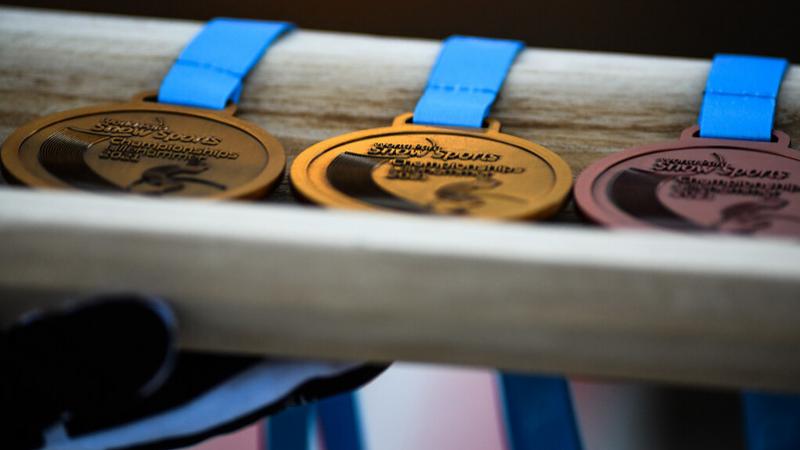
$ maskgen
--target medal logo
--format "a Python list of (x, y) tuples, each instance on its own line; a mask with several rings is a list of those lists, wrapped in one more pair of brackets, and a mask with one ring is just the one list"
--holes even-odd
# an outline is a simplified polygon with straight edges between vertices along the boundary
[(593, 219), (605, 224), (663, 228), (684, 231), (718, 231), (746, 234), (800, 235), (800, 154), (788, 148), (788, 137), (780, 132), (783, 139), (778, 143), (737, 140), (706, 139), (693, 137), (697, 127), (686, 130), (680, 141), (627, 150), (595, 163), (580, 175), (576, 184), (576, 198), (580, 209)]
[[(182, 190), (189, 183), (199, 183), (224, 191), (225, 185), (201, 178), (201, 174), (209, 169), (209, 158), (239, 158), (237, 153), (215, 149), (222, 141), (220, 137), (183, 135), (172, 132), (162, 117), (155, 117), (155, 124), (116, 120), (104, 117), (88, 129), (68, 127), (56, 132), (44, 140), (39, 150), (38, 159), (43, 168), (59, 179), (75, 187), (100, 190), (117, 190), (154, 195), (161, 195)], [(126, 186), (119, 186), (98, 174), (86, 161), (86, 154), (94, 148), (98, 149), (100, 159), (136, 165), (145, 158), (167, 161), (181, 161), (143, 169), (140, 177)]]
[(499, 123), (491, 121), (488, 129), (461, 129), (407, 124), (410, 114), (398, 116), (392, 127), (357, 132), (324, 141), (308, 149), (299, 155), (292, 167), (291, 180), (298, 193), (313, 201), (332, 206), (495, 218), (529, 218), (552, 214), (560, 207), (569, 191), (572, 173), (566, 163), (552, 152), (531, 142), (499, 132)]
[(45, 187), (62, 187), (101, 192), (124, 192), (155, 196), (175, 196), (225, 198), (242, 198), (264, 195), (282, 174), (285, 158), (282, 147), (276, 140), (259, 129), (222, 112), (214, 112), (135, 100), (134, 103), (93, 107), (56, 114), (37, 120), (15, 132), (3, 145), (2, 158), (4, 167), (14, 180), (27, 185)]

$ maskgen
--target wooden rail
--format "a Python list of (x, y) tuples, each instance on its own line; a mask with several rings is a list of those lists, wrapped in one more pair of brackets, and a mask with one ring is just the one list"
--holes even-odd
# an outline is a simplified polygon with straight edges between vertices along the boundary
[(0, 316), (8, 319), (33, 306), (54, 304), (67, 296), (108, 291), (145, 290), (172, 300), (179, 315), (184, 346), (225, 351), (264, 352), (300, 356), (386, 360), (400, 359), (489, 365), (513, 369), (727, 385), (800, 389), (800, 326), (800, 246), (783, 241), (656, 233), (613, 232), (569, 226), (537, 226), (385, 214), (358, 213), (231, 202), (174, 201), (6, 189), (0, 190)]
[[(563, 156), (576, 174), (596, 158), (634, 145), (676, 139), (684, 128), (695, 123), (710, 63), (704, 60), (563, 51), (529, 48), (517, 60), (491, 115), (501, 121), (504, 131), (540, 143)], [(430, 40), (379, 37), (303, 30), (292, 33), (273, 47), (247, 80), (238, 115), (267, 129), (285, 145), (290, 163), (301, 150), (325, 138), (360, 129), (388, 126), (396, 115), (413, 110), (441, 44)], [(32, 118), (70, 108), (129, 99), (138, 92), (156, 89), (177, 55), (202, 25), (198, 22), (161, 20), (0, 8), (0, 139)], [(800, 71), (790, 70), (782, 87), (776, 127), (794, 136), (800, 135)], [(267, 202), (295, 202), (285, 180)], [(554, 220), (578, 222), (572, 203)]]
[[(557, 223), (578, 221), (571, 206), (548, 225), (514, 224), (383, 214), (361, 214), (275, 204), (295, 202), (284, 181), (276, 193), (261, 202), (216, 203), (37, 192), (18, 188), (0, 189), (0, 318), (8, 320), (29, 307), (53, 304), (64, 296), (111, 290), (146, 290), (169, 298), (179, 311), (183, 346), (213, 350), (263, 352), (300, 356), (386, 360), (400, 359), (491, 365), (503, 368), (688, 383), (800, 390), (800, 247), (795, 241), (610, 231)], [(534, 140), (561, 154), (577, 172), (598, 157), (631, 145), (674, 138), (695, 120), (708, 66), (707, 61), (528, 49), (515, 66), (493, 114), (510, 133)], [(239, 115), (275, 133), (292, 157), (313, 142), (344, 132), (389, 124), (393, 116), (413, 109), (440, 45), (432, 41), (299, 31), (276, 45), (247, 81)], [(0, 7), (0, 138), (34, 117), (70, 108), (123, 99), (156, 86), (181, 48), (199, 28), (199, 23), (59, 13)], [(795, 136), (800, 132), (800, 75), (793, 68), (784, 82), (777, 127)]]

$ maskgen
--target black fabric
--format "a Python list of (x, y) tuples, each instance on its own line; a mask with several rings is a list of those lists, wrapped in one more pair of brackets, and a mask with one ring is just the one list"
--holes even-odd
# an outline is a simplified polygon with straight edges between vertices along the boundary
[(312, 379), (290, 392), (282, 399), (273, 403), (267, 403), (260, 409), (243, 415), (233, 421), (220, 423), (199, 433), (187, 436), (165, 439), (155, 442), (149, 442), (138, 445), (114, 448), (108, 450), (161, 450), (179, 448), (190, 446), (217, 435), (234, 431), (266, 417), (277, 413), (290, 406), (308, 403), (330, 396), (339, 394), (354, 390), (369, 382), (386, 370), (389, 365), (364, 365), (332, 377)]
[(172, 409), (189, 402), (197, 396), (210, 390), (245, 370), (262, 361), (262, 358), (208, 354), (189, 352), (179, 352), (174, 369), (162, 387), (152, 395), (129, 404), (127, 408), (110, 413), (103, 410), (97, 410), (74, 416), (66, 424), (69, 434), (74, 436), (116, 426)]
[(166, 372), (173, 359), (174, 319), (164, 302), (136, 295), (116, 295), (94, 299), (66, 309), (34, 315), (0, 332), (0, 436), (7, 448), (33, 448), (42, 444), (40, 431), (66, 416), (96, 411), (112, 413), (150, 393), (142, 391), (146, 387), (157, 388), (157, 375)]
[[(150, 396), (129, 404), (127, 408), (116, 411), (97, 410), (74, 416), (65, 423), (70, 436), (77, 436), (125, 424), (174, 409), (186, 404), (201, 395), (219, 386), (255, 365), (270, 360), (260, 357), (216, 354), (182, 351), (178, 355), (174, 369), (165, 383), (157, 392)], [(283, 399), (237, 421), (236, 425), (253, 421), (292, 405), (307, 403), (354, 389), (370, 381), (384, 370), (387, 366), (364, 365), (335, 377), (313, 379), (302, 384), (295, 390), (288, 393)]]
[[(203, 394), (221, 386), (246, 370), (270, 360), (262, 357), (174, 351), (175, 319), (164, 301), (135, 295), (99, 297), (55, 312), (30, 314), (9, 329), (0, 331), (0, 438), (4, 448), (25, 450), (42, 447), (42, 431), (57, 423), (63, 424), (69, 436), (74, 437), (111, 429), (169, 411), (180, 414), (180, 408)], [(297, 387), (276, 401), (246, 412), (234, 420), (220, 423), (193, 435), (134, 445), (126, 449), (160, 449), (187, 446), (223, 432), (232, 431), (290, 406), (310, 402), (358, 388), (380, 374), (387, 365), (363, 365), (334, 376), (297, 380)]]

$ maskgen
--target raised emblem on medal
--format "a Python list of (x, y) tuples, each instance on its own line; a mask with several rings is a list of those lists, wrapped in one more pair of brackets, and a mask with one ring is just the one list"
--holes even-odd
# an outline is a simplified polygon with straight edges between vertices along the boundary
[(800, 152), (789, 148), (789, 136), (779, 131), (773, 131), (774, 141), (758, 141), (704, 138), (696, 137), (699, 126), (693, 126), (684, 131), (679, 140), (629, 149), (612, 155), (595, 163), (581, 173), (576, 182), (575, 193), (578, 208), (590, 218), (602, 224), (638, 227), (654, 227), (685, 231), (721, 231), (745, 234), (800, 235)]
[(14, 132), (2, 145), (2, 165), (12, 180), (32, 187), (63, 188), (110, 192), (125, 192), (149, 195), (219, 198), (250, 198), (265, 195), (279, 179), (285, 167), (284, 149), (276, 139), (256, 126), (233, 117), (234, 106), (217, 111), (147, 101), (154, 93), (139, 95), (128, 103), (92, 106), (58, 113), (34, 120)]
[(388, 210), (511, 219), (546, 217), (559, 210), (569, 192), (572, 178), (568, 165), (553, 152), (532, 142), (500, 132), (500, 123), (489, 118), (488, 127), (481, 129), (411, 124), (411, 113), (398, 116), (391, 127), (359, 131), (328, 139), (305, 150), (294, 161), (290, 173), (293, 188), (303, 197), (323, 205), (356, 209)]

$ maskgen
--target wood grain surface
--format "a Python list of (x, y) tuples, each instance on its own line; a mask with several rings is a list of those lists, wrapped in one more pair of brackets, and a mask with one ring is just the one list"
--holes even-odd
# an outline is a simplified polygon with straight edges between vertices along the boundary
[[(709, 64), (702, 60), (552, 50), (529, 48), (520, 56), (508, 78), (491, 116), (501, 121), (504, 131), (544, 145), (564, 157), (576, 174), (595, 159), (627, 147), (677, 138), (682, 130), (696, 122)], [(268, 130), (285, 145), (290, 163), (299, 152), (322, 139), (356, 130), (387, 126), (395, 116), (413, 110), (441, 45), (437, 41), (299, 30), (274, 45), (246, 81), (238, 115)], [(142, 91), (156, 89), (177, 55), (202, 25), (198, 22), (144, 19), (20, 9), (0, 8), (0, 139), (33, 118), (71, 108), (125, 100)], [(776, 127), (793, 135), (800, 133), (800, 71), (789, 70), (781, 92)], [(295, 201), (285, 178), (275, 193), (264, 201), (285, 203)], [(572, 202), (554, 221), (579, 222)]]
[[(504, 224), (388, 214), (359, 214), (291, 206), (295, 202), (285, 180), (274, 194), (261, 202), (177, 202), (0, 189), (0, 227), (4, 241), (0, 249), (0, 319), (6, 321), (32, 306), (52, 305), (66, 296), (116, 289), (150, 290), (173, 300), (181, 320), (183, 346), (210, 350), (264, 352), (300, 356), (386, 360), (399, 359), (490, 365), (512, 369), (717, 385), (800, 389), (800, 326), (800, 247), (793, 241), (610, 231), (567, 224)], [(599, 157), (633, 145), (677, 138), (683, 128), (695, 123), (708, 68), (708, 61), (533, 49), (526, 50), (514, 67), (493, 113), (507, 132), (541, 143), (563, 156), (576, 173)], [(338, 133), (388, 125), (394, 116), (414, 109), (440, 45), (435, 41), (299, 31), (278, 42), (247, 80), (238, 115), (269, 130), (285, 144), (290, 160), (307, 146)], [(202, 24), (198, 23), (0, 8), (0, 139), (31, 119), (66, 109), (127, 99), (141, 91), (155, 89), (177, 55)], [(792, 68), (784, 82), (776, 126), (792, 135), (800, 134), (800, 74)], [(552, 222), (578, 222), (571, 205)]]

